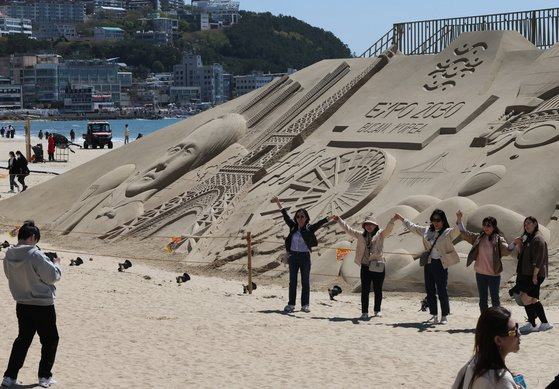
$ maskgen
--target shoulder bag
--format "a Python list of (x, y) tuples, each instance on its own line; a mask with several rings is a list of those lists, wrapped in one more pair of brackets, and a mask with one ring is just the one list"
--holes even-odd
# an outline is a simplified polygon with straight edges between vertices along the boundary
[(432, 251), (438, 239), (441, 235), (443, 233), (440, 233), (435, 239), (430, 249), (425, 251), (421, 254), (419, 258), (421, 267), (425, 266), (427, 264)]

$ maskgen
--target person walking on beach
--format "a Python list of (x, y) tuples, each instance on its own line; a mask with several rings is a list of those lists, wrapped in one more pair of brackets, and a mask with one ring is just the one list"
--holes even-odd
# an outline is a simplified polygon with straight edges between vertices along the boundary
[(279, 198), (274, 196), (272, 200), (277, 204), (281, 211), (285, 222), (289, 228), (289, 234), (285, 240), (285, 247), (289, 256), (289, 270), (290, 274), (289, 283), (289, 298), (287, 306), (284, 309), (285, 312), (293, 312), (295, 308), (297, 289), (297, 281), (299, 269), (301, 273), (301, 280), (302, 290), (301, 303), (303, 312), (310, 312), (310, 280), (311, 260), (310, 256), (313, 248), (318, 245), (315, 232), (330, 220), (326, 217), (313, 224), (310, 223), (310, 218), (306, 209), (300, 209), (296, 211), (293, 219), (290, 219), (286, 209), (282, 207)]
[(6, 131), (4, 126), (1, 126), (0, 129), (0, 136), (3, 137), (5, 136), (5, 131)]
[(30, 172), (28, 167), (28, 163), (27, 159), (23, 156), (19, 149), (16, 153), (17, 178), (22, 187), (21, 191), (26, 191), (27, 187), (25, 183), (25, 179), (29, 174)]
[(43, 139), (43, 133), (41, 128), (38, 133), (38, 137), (40, 141), (41, 140)]
[(17, 187), (18, 193), (20, 189), (16, 182), (16, 178), (18, 173), (18, 167), (15, 153), (12, 151), (9, 152), (8, 167), (10, 188), (9, 192), (13, 193), (15, 187), (16, 189)]
[(336, 220), (338, 223), (347, 234), (357, 239), (354, 262), (360, 267), (362, 320), (369, 320), (369, 297), (372, 281), (374, 294), (374, 317), (381, 317), (382, 288), (385, 277), (385, 260), (383, 256), (383, 247), (384, 239), (389, 236), (397, 219), (395, 216), (390, 220), (385, 229), (380, 229), (378, 223), (372, 216), (365, 219), (362, 224), (363, 232), (351, 227), (339, 216), (333, 215), (331, 220)]
[(499, 291), (501, 277), (500, 275), (503, 269), (502, 257), (510, 254), (506, 240), (500, 234), (496, 218), (489, 216), (484, 218), (482, 222), (483, 230), (479, 233), (474, 233), (466, 230), (462, 222), (462, 212), (458, 209), (457, 216), (457, 221), (461, 235), (472, 247), (468, 255), (466, 266), (470, 266), (471, 263), (475, 261), (474, 269), (476, 273), (476, 279), (479, 295), (479, 305), (481, 313), (488, 308), (488, 289), (491, 296), (492, 307), (500, 306)]
[(55, 255), (50, 259), (36, 246), (40, 239), (40, 231), (33, 221), (27, 221), (19, 228), (17, 245), (8, 248), (3, 263), (4, 271), (8, 281), (10, 291), (16, 303), (16, 313), (18, 321), (18, 335), (13, 344), (7, 368), (4, 374), (2, 382), (2, 387), (10, 387), (17, 383), (17, 378), (19, 371), (23, 366), (28, 350), (36, 333), (38, 333), (41, 344), (41, 357), (38, 371), (39, 383), (40, 387), (48, 387), (55, 382), (51, 371), (55, 360), (59, 339), (56, 323), (56, 314), (54, 305), (56, 294), (56, 289), (54, 284), (61, 279), (60, 259)]
[[(459, 257), (452, 243), (455, 238), (459, 236), (460, 232), (457, 227), (451, 228), (447, 220), (446, 214), (441, 209), (435, 209), (430, 216), (431, 223), (428, 227), (417, 225), (396, 213), (396, 217), (403, 222), (410, 232), (420, 235), (423, 239), (423, 245), (426, 251), (420, 258), (420, 266), (424, 266), (424, 281), (429, 311), (432, 316), (427, 322), (434, 324), (447, 324), (450, 310), (448, 291), (448, 267), (455, 265), (459, 262)], [(438, 320), (437, 293), (441, 305), (442, 315), (440, 322)]]
[[(518, 259), (516, 284), (513, 288), (513, 290), (520, 292), (520, 296), (525, 308), (526, 313), (528, 317), (528, 323), (521, 327), (521, 332), (525, 333), (539, 331), (544, 331), (554, 328), (552, 324), (548, 322), (543, 305), (539, 299), (541, 285), (544, 281), (548, 274), (548, 247), (543, 235), (539, 230), (538, 220), (534, 216), (529, 216), (524, 221), (524, 232), (522, 236), (515, 239), (513, 243), (517, 248), (519, 252)], [(536, 327), (536, 318), (540, 318), (541, 324)]]
[(129, 143), (129, 139), (130, 133), (129, 129), (128, 124), (125, 124), (124, 131), (124, 144), (125, 144)]
[(519, 389), (523, 388), (515, 381), (522, 382), (523, 378), (520, 374), (515, 378), (506, 365), (505, 360), (508, 354), (518, 352), (520, 348), (520, 339), (521, 335), (517, 323), (511, 318), (511, 314), (507, 309), (500, 307), (491, 307), (484, 311), (478, 319), (475, 334), (474, 356), (458, 373), (454, 383), (451, 389)]
[(69, 132), (71, 142), (73, 143), (75, 139), (75, 133), (73, 129), (73, 127), (70, 131), (70, 134)]
[(15, 129), (10, 123), (9, 127), (8, 125), (9, 137), (13, 139), (15, 135)]
[(48, 154), (48, 160), (51, 161), (55, 161), (54, 157), (55, 149), (55, 143), (54, 136), (51, 132), (48, 137), (48, 146), (47, 150)]

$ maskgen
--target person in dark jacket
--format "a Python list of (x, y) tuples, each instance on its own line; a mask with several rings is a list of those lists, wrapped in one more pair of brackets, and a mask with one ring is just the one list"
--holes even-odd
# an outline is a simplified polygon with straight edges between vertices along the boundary
[(14, 192), (14, 187), (15, 189), (16, 187), (19, 192), (20, 189), (16, 182), (16, 178), (18, 173), (18, 169), (16, 157), (14, 152), (10, 150), (9, 154), (8, 167), (9, 174), (10, 192)]
[(286, 250), (289, 254), (289, 270), (290, 274), (289, 289), (289, 297), (288, 304), (284, 309), (285, 312), (293, 312), (295, 308), (297, 289), (297, 281), (299, 270), (301, 271), (301, 278), (302, 290), (301, 303), (303, 312), (310, 312), (310, 280), (311, 260), (310, 255), (313, 247), (317, 246), (317, 239), (315, 235), (316, 231), (332, 218), (324, 218), (313, 224), (310, 223), (310, 218), (306, 209), (300, 209), (296, 211), (293, 219), (290, 218), (286, 209), (282, 207), (280, 200), (276, 196), (272, 200), (277, 204), (281, 211), (285, 222), (290, 230), (289, 234), (285, 240), (285, 246)]
[(75, 140), (75, 132), (72, 128), (69, 133), (71, 142), (74, 142)]
[(22, 187), (21, 191), (25, 191), (27, 188), (25, 181), (26, 176), (28, 176), (30, 172), (28, 166), (28, 162), (26, 158), (24, 157), (20, 151), (16, 151), (16, 155), (17, 159), (16, 158), (17, 174), (17, 178)]
[(38, 137), (41, 141), (43, 138), (43, 133), (41, 128), (38, 133)]
[[(529, 216), (524, 221), (524, 232), (522, 236), (515, 239), (513, 243), (517, 248), (519, 253), (518, 258), (516, 286), (513, 289), (520, 292), (521, 299), (528, 317), (528, 322), (520, 330), (524, 333), (549, 330), (554, 327), (547, 319), (544, 308), (539, 299), (541, 285), (544, 281), (548, 274), (548, 247), (543, 235), (539, 230), (538, 220), (534, 216)], [(541, 324), (536, 327), (536, 318), (540, 318)]]

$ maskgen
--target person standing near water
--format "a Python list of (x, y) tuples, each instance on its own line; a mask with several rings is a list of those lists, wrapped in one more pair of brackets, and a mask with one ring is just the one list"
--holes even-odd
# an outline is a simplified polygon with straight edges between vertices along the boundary
[(129, 142), (129, 137), (130, 133), (129, 129), (128, 124), (125, 124), (124, 133), (124, 144), (130, 143)]

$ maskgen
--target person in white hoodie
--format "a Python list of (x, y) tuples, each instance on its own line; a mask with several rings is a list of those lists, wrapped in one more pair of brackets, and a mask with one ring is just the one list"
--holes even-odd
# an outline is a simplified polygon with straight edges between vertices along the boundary
[(54, 304), (56, 295), (56, 289), (54, 285), (61, 277), (60, 260), (56, 255), (52, 255), (52, 260), (36, 246), (40, 239), (40, 231), (33, 221), (27, 221), (19, 228), (18, 237), (18, 244), (8, 248), (3, 262), (4, 271), (7, 278), (11, 294), (16, 302), (16, 313), (18, 321), (18, 335), (14, 342), (7, 368), (2, 381), (2, 387), (10, 387), (17, 383), (17, 376), (24, 363), (26, 355), (36, 332), (39, 336), (42, 346), (38, 374), (40, 387), (48, 387), (55, 382), (51, 372), (55, 359), (59, 338), (56, 323), (56, 316)]

